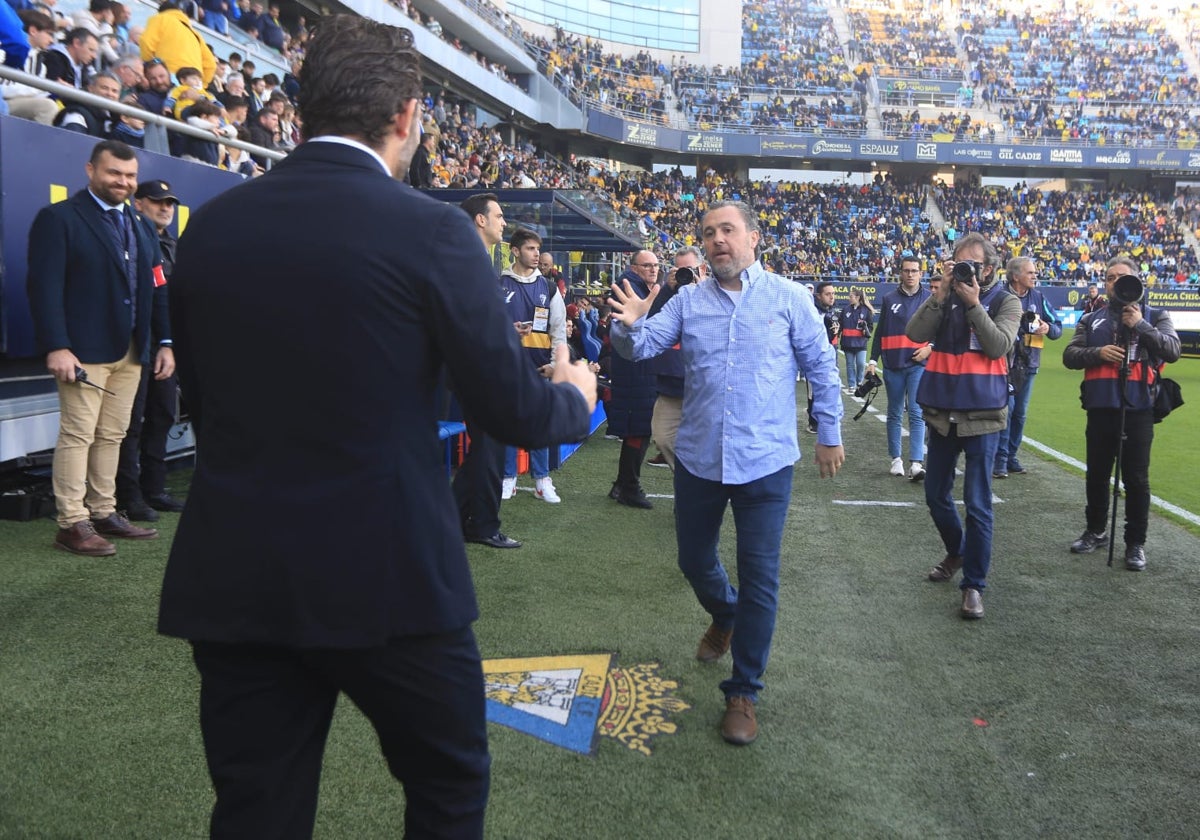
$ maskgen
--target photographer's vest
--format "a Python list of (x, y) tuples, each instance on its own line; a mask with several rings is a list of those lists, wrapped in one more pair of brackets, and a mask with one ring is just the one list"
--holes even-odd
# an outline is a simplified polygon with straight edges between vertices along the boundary
[(532, 282), (521, 282), (507, 272), (499, 278), (507, 311), (513, 322), (533, 322), (533, 331), (518, 338), (537, 368), (547, 364), (551, 361), (552, 338), (549, 331), (549, 317), (550, 301), (557, 292), (557, 286), (540, 274), (535, 274)]
[[(1119, 395), (1120, 363), (1105, 363), (1086, 368), (1081, 386), (1081, 399), (1084, 409), (1119, 409), (1122, 405)], [(1153, 405), (1151, 387), (1158, 379), (1158, 370), (1145, 359), (1147, 355), (1140, 346), (1134, 351), (1135, 361), (1131, 364), (1129, 376), (1125, 386), (1126, 408), (1133, 411), (1150, 411)], [(1100, 347), (1113, 344), (1124, 346), (1124, 336), (1116, 326), (1119, 322), (1110, 317), (1110, 310), (1106, 307), (1082, 317), (1076, 329), (1086, 330), (1088, 347)], [(1147, 306), (1142, 317), (1152, 324), (1157, 314)]]
[[(871, 315), (865, 306), (848, 307), (840, 313), (841, 329), (841, 346), (843, 350), (856, 351), (866, 349)], [(862, 330), (859, 326), (860, 321), (868, 328)]]
[[(966, 307), (958, 304), (945, 313), (918, 388), (917, 403), (940, 409), (965, 411), (998, 409), (1006, 407), (1008, 402), (1007, 358), (990, 359), (982, 350), (967, 318)], [(1004, 299), (1010, 294), (996, 282), (991, 289), (981, 294), (979, 305), (986, 308), (990, 317), (994, 317)], [(948, 296), (946, 303), (950, 304), (953, 300)]]
[(1020, 301), (1023, 312), (1019, 326), (1016, 341), (1026, 349), (1028, 357), (1028, 368), (1035, 372), (1040, 366), (1040, 357), (1046, 336), (1031, 334), (1025, 313), (1036, 312), (1040, 319), (1047, 323), (1057, 322), (1054, 311), (1049, 305), (1040, 290), (1036, 288), (1029, 289), (1023, 297), (1018, 295), (1006, 284), (1005, 288)]
[(912, 359), (913, 352), (927, 344), (927, 342), (916, 342), (908, 338), (905, 333), (908, 322), (920, 306), (932, 293), (922, 285), (913, 295), (907, 295), (898, 289), (885, 296), (878, 324), (879, 345), (884, 368), (890, 370), (903, 370), (910, 367), (925, 364)]

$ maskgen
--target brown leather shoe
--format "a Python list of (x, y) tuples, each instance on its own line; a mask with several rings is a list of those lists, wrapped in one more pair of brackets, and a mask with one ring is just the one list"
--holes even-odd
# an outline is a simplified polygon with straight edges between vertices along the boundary
[(928, 580), (934, 582), (943, 582), (952, 579), (961, 567), (964, 559), (960, 556), (947, 554), (944, 559), (933, 567), (928, 574)]
[(97, 533), (118, 538), (146, 540), (158, 538), (157, 529), (139, 527), (134, 525), (121, 513), (115, 512), (102, 519), (92, 519), (91, 523)]
[(85, 556), (109, 556), (116, 554), (116, 547), (109, 541), (97, 535), (96, 531), (89, 520), (84, 520), (64, 529), (59, 529), (54, 542), (54, 548)]
[(746, 696), (734, 696), (728, 698), (726, 704), (726, 710), (723, 717), (720, 730), (723, 738), (726, 742), (736, 745), (748, 745), (757, 738), (757, 728), (755, 704), (751, 698)]
[(713, 622), (705, 632), (700, 641), (697, 651), (696, 658), (702, 662), (714, 662), (720, 659), (729, 649), (733, 628), (721, 629)]
[(981, 594), (979, 590), (972, 588), (967, 588), (962, 590), (962, 597), (961, 616), (965, 619), (981, 619), (984, 615), (984, 609)]

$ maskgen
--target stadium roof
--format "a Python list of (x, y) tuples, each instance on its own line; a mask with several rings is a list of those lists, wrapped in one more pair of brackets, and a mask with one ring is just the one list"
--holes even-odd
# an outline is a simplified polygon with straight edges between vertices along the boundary
[[(490, 191), (498, 196), (508, 223), (535, 230), (542, 238), (543, 251), (582, 251), (593, 252), (634, 251), (642, 248), (643, 237), (638, 233), (635, 223), (618, 215), (608, 203), (588, 192), (577, 190), (499, 189)], [(456, 204), (484, 189), (436, 189), (424, 191), (431, 197)]]

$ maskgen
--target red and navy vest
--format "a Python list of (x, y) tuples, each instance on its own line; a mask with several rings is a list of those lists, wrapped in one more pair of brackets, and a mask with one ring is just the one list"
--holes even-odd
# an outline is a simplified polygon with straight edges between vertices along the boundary
[(922, 285), (911, 297), (898, 288), (885, 296), (880, 312), (877, 332), (884, 369), (901, 370), (916, 365), (925, 364), (913, 360), (912, 355), (915, 350), (925, 346), (926, 342), (915, 342), (907, 337), (905, 333), (908, 322), (923, 302), (930, 297), (930, 291)]
[[(965, 307), (959, 304), (950, 308), (943, 318), (918, 388), (917, 401), (921, 405), (947, 410), (971, 411), (1005, 408), (1008, 402), (1007, 357), (992, 359), (979, 349), (972, 349), (974, 332), (968, 321)], [(991, 289), (981, 294), (979, 304), (993, 316), (1008, 293), (996, 282)], [(954, 300), (951, 295), (945, 302), (949, 306)]]
[[(841, 349), (851, 351), (866, 350), (872, 321), (872, 314), (864, 305), (854, 307), (847, 306), (839, 315), (841, 326)], [(859, 328), (860, 321), (865, 328)]]
[[(1120, 409), (1122, 404), (1119, 395), (1120, 364), (1105, 363), (1086, 368), (1081, 386), (1081, 399), (1084, 409)], [(1139, 346), (1125, 386), (1126, 409), (1136, 411), (1152, 410), (1151, 386), (1157, 381), (1159, 371), (1149, 360), (1149, 354)], [(1118, 319), (1114, 319), (1109, 308), (1105, 307), (1084, 315), (1076, 329), (1086, 329), (1088, 347), (1100, 347), (1112, 344), (1124, 345), (1124, 330)], [(1147, 306), (1142, 317), (1152, 324), (1156, 314)]]

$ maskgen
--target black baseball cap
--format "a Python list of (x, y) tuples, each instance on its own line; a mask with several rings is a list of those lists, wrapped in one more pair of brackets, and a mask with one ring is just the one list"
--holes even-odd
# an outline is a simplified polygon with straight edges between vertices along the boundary
[(180, 203), (178, 197), (173, 194), (169, 183), (163, 180), (148, 180), (139, 184), (133, 198), (142, 199), (149, 199), (157, 201), (170, 200)]

